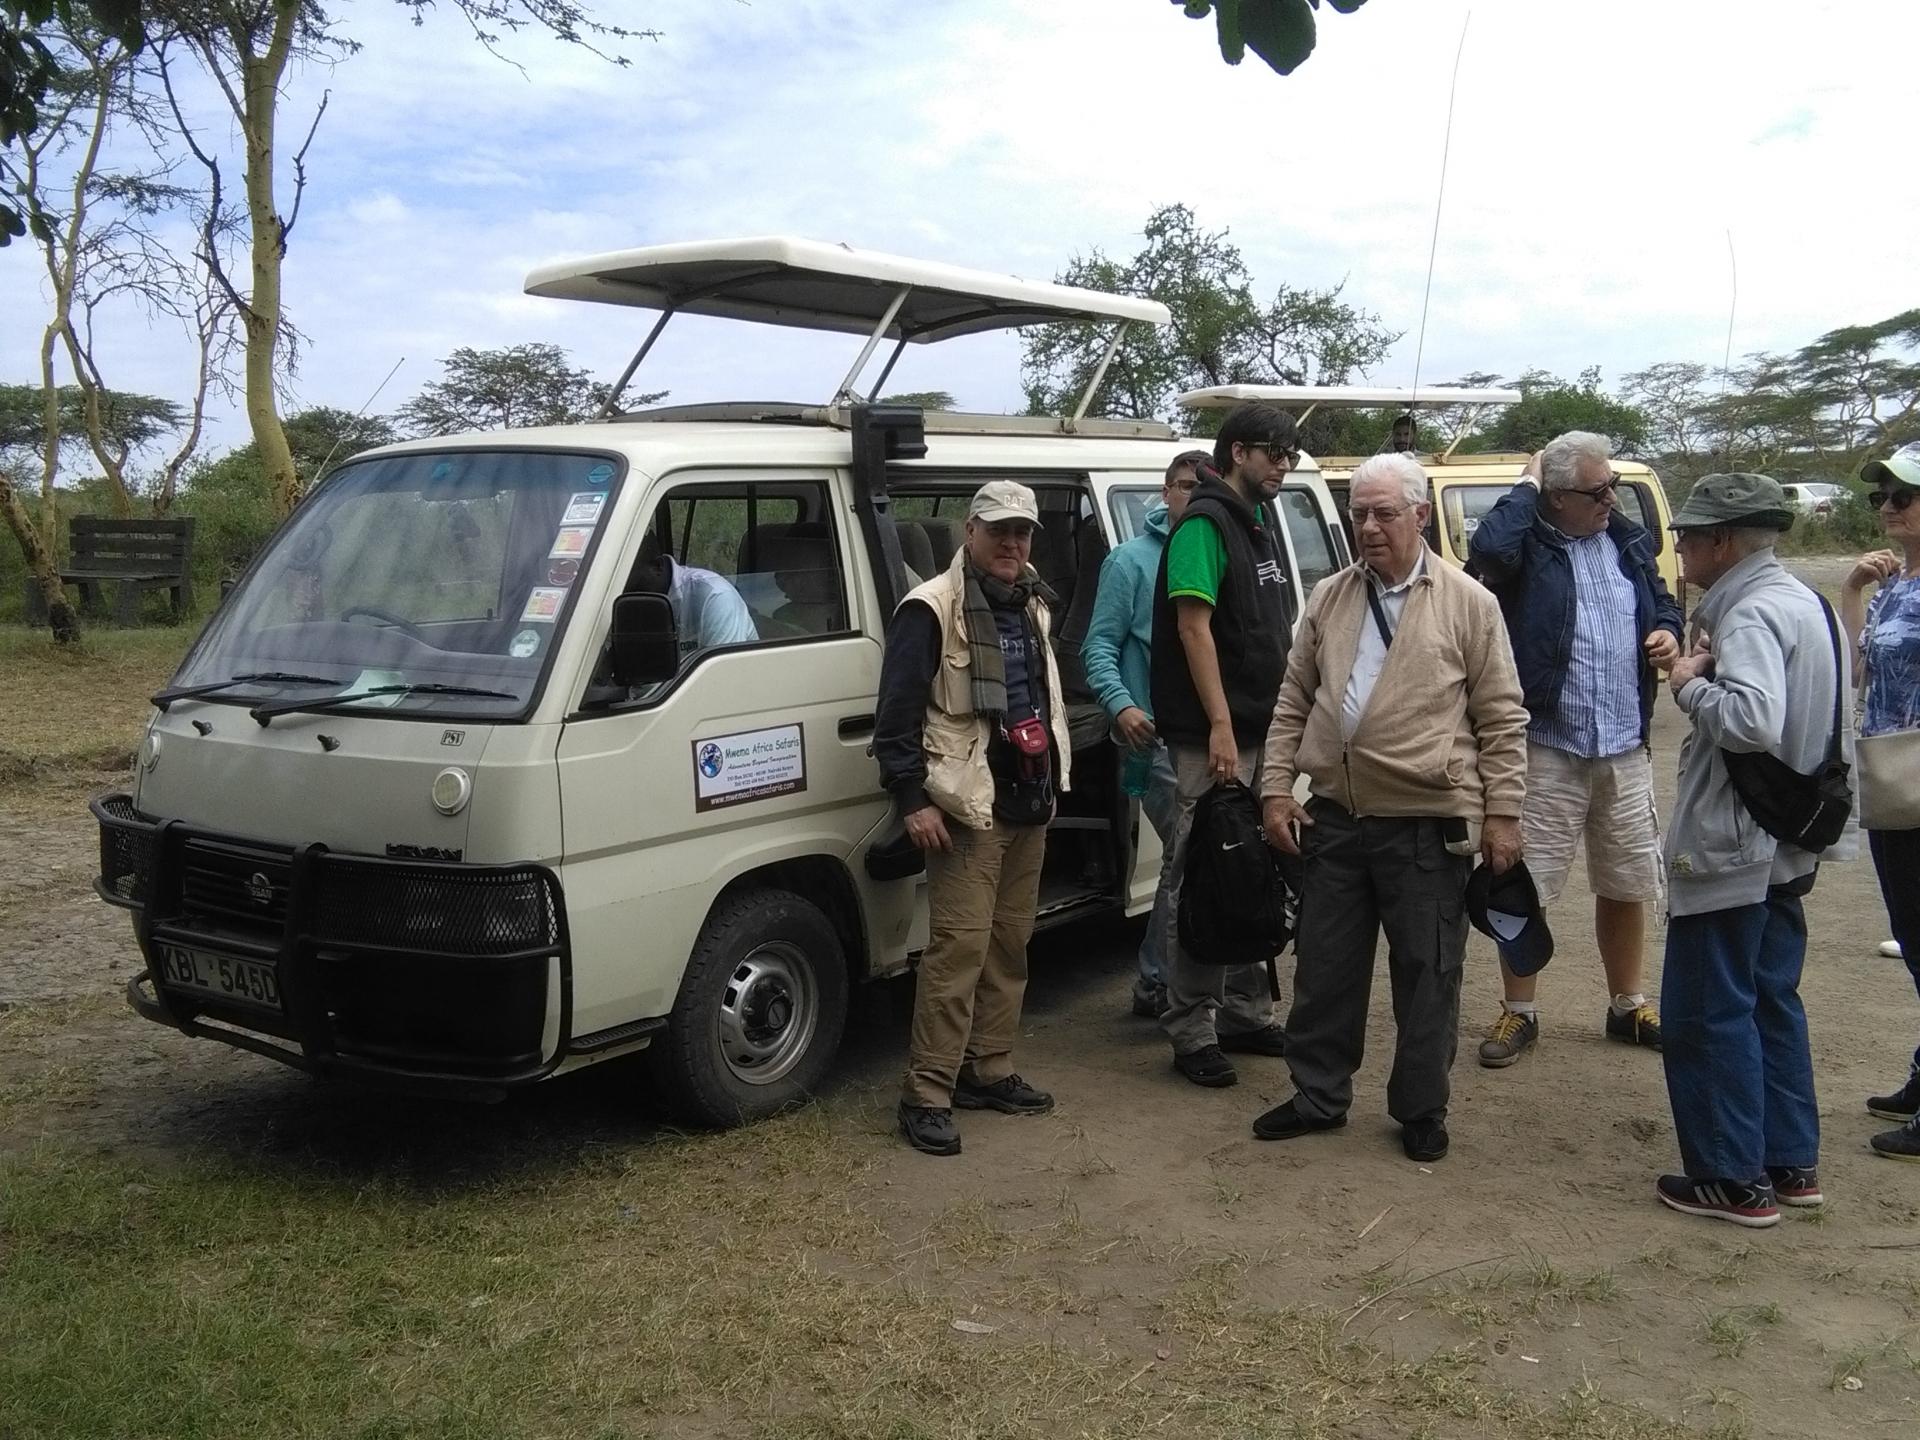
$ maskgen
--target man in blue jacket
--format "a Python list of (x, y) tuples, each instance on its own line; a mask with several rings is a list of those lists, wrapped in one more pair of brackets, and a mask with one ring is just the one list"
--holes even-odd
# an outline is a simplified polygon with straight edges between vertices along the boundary
[[(1178, 522), (1203, 470), (1212, 464), (1208, 452), (1195, 450), (1180, 454), (1167, 468), (1161, 498), (1145, 514), (1143, 531), (1108, 554), (1100, 569), (1095, 605), (1081, 650), (1086, 680), (1108, 714), (1115, 735), (1129, 752), (1127, 776), (1145, 775), (1142, 809), (1162, 844), (1164, 857), (1173, 854), (1171, 839), (1177, 804), (1174, 770), (1165, 744), (1159, 739), (1152, 720), (1150, 665), (1155, 583), (1169, 532)], [(1167, 1005), (1164, 957), (1174, 921), (1163, 878), (1139, 953), (1139, 972), (1132, 991), (1132, 1012), (1144, 1018), (1158, 1018)]]
[[(1469, 567), (1500, 599), (1529, 713), (1527, 798), (1522, 829), (1527, 863), (1546, 906), (1559, 897), (1579, 839), (1585, 837), (1597, 940), (1611, 998), (1603, 1029), (1609, 1037), (1659, 1050), (1659, 1017), (1642, 992), (1646, 906), (1661, 896), (1660, 839), (1653, 798), (1649, 737), (1657, 677), (1678, 655), (1684, 616), (1656, 570), (1653, 536), (1618, 512), (1608, 441), (1577, 430), (1559, 436), (1534, 457), (1521, 480), (1480, 523), (1469, 544)], [(1502, 956), (1504, 1008), (1480, 1048), (1481, 1064), (1497, 1069), (1515, 1063), (1538, 1039), (1537, 977), (1515, 975)]]

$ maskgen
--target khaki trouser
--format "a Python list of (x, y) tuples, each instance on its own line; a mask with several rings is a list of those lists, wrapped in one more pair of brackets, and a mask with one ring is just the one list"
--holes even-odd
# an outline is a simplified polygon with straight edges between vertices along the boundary
[(992, 1084), (1013, 1073), (1011, 1054), (1019, 1023), (1027, 977), (1026, 946), (1034, 926), (1047, 827), (998, 824), (991, 830), (974, 830), (947, 819), (953, 850), (928, 852), (930, 940), (918, 966), (908, 1068), (902, 1085), (905, 1104), (949, 1108), (954, 1085), (963, 1070), (972, 1083)]

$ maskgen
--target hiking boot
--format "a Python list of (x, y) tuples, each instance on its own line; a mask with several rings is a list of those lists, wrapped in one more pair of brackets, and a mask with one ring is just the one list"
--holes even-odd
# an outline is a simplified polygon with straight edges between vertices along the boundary
[(990, 1084), (979, 1084), (967, 1081), (964, 1077), (957, 1079), (953, 1094), (954, 1105), (959, 1108), (996, 1110), (1007, 1114), (1030, 1115), (1045, 1114), (1053, 1108), (1054, 1100), (1052, 1096), (1031, 1086), (1015, 1073)]
[(1870, 1137), (1869, 1144), (1874, 1153), (1888, 1158), (1914, 1163), (1920, 1163), (1920, 1119), (1901, 1127)]
[(1146, 985), (1136, 982), (1131, 995), (1131, 1014), (1138, 1018), (1158, 1019), (1167, 1008), (1167, 990), (1165, 985)]
[(1650, 1004), (1642, 1004), (1625, 1015), (1620, 1015), (1610, 1005), (1605, 1016), (1605, 1034), (1610, 1038), (1660, 1051), (1662, 1047), (1660, 1022), (1656, 1009)]
[(1314, 1132), (1332, 1130), (1344, 1127), (1348, 1118), (1344, 1115), (1330, 1119), (1307, 1115), (1298, 1108), (1297, 1101), (1292, 1099), (1256, 1117), (1252, 1127), (1255, 1137), (1264, 1140), (1283, 1140)]
[(1512, 1065), (1537, 1042), (1539, 1031), (1538, 1016), (1503, 1010), (1479, 1048), (1480, 1063), (1487, 1068), (1502, 1068)]
[(1286, 1052), (1286, 1037), (1283, 1027), (1277, 1024), (1270, 1024), (1262, 1029), (1222, 1034), (1219, 1039), (1219, 1048), (1224, 1052), (1244, 1053), (1274, 1057), (1284, 1056)]
[(1768, 1166), (1767, 1173), (1779, 1204), (1797, 1207), (1818, 1207), (1824, 1203), (1816, 1169), (1812, 1167), (1782, 1167)]
[(902, 1135), (913, 1148), (927, 1154), (945, 1156), (959, 1154), (962, 1147), (960, 1135), (953, 1122), (951, 1110), (946, 1108), (910, 1105), (903, 1100), (898, 1107), (898, 1123)]
[(1450, 1139), (1443, 1121), (1432, 1116), (1410, 1122), (1402, 1128), (1403, 1150), (1409, 1159), (1416, 1162), (1435, 1162), (1445, 1157), (1449, 1149)]
[(1911, 1123), (1920, 1112), (1920, 1071), (1910, 1075), (1902, 1088), (1890, 1094), (1869, 1097), (1866, 1102), (1867, 1111), (1876, 1117), (1898, 1123)]
[(1237, 1083), (1237, 1072), (1227, 1059), (1219, 1045), (1213, 1044), (1185, 1053), (1176, 1052), (1173, 1058), (1175, 1069), (1194, 1084), (1210, 1088), (1225, 1088)]
[(1726, 1221), (1750, 1228), (1765, 1228), (1777, 1224), (1780, 1218), (1772, 1185), (1765, 1182), (1746, 1182), (1724, 1179), (1695, 1179), (1682, 1175), (1659, 1176), (1656, 1188), (1659, 1202), (1679, 1212)]

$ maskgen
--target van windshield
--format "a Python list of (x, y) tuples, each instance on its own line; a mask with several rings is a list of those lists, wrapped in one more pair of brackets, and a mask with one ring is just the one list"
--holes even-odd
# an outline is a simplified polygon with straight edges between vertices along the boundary
[(590, 563), (603, 518), (616, 497), (624, 467), (606, 456), (505, 450), (378, 457), (344, 466), (305, 499), (191, 650), (169, 689), (210, 687), (204, 699), (260, 705), (266, 698), (443, 718), (510, 720), (526, 713), (537, 697), (578, 579)]

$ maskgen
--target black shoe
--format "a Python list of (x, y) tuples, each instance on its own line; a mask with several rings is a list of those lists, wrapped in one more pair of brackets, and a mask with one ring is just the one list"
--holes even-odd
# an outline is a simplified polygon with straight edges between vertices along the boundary
[(1186, 1053), (1176, 1052), (1173, 1058), (1175, 1069), (1194, 1084), (1209, 1088), (1225, 1088), (1237, 1083), (1237, 1072), (1226, 1058), (1219, 1045), (1214, 1044)]
[(1820, 1207), (1825, 1201), (1820, 1187), (1817, 1171), (1814, 1167), (1780, 1167), (1768, 1166), (1767, 1171), (1768, 1179), (1772, 1183), (1778, 1203), (1796, 1207)]
[(1659, 1177), (1656, 1188), (1658, 1200), (1670, 1208), (1683, 1213), (1724, 1220), (1750, 1228), (1764, 1228), (1777, 1224), (1780, 1218), (1772, 1185), (1766, 1181), (1746, 1182), (1724, 1179), (1699, 1179), (1670, 1174)]
[(898, 1107), (898, 1123), (902, 1135), (913, 1148), (927, 1154), (944, 1156), (961, 1153), (961, 1137), (953, 1122), (951, 1109), (911, 1105), (903, 1100)]
[(1439, 1119), (1430, 1117), (1413, 1121), (1404, 1126), (1402, 1132), (1402, 1145), (1407, 1158), (1416, 1162), (1433, 1162), (1444, 1158), (1448, 1153), (1450, 1141), (1444, 1122)]
[(1920, 1111), (1920, 1072), (1913, 1073), (1900, 1089), (1887, 1095), (1869, 1097), (1866, 1102), (1867, 1112), (1879, 1118), (1900, 1123), (1910, 1123)]
[(1920, 1119), (1899, 1128), (1871, 1136), (1868, 1143), (1874, 1153), (1883, 1157), (1913, 1163), (1920, 1163)]
[(1343, 1115), (1330, 1119), (1307, 1115), (1298, 1108), (1297, 1101), (1291, 1099), (1255, 1118), (1252, 1127), (1255, 1137), (1264, 1140), (1280, 1140), (1293, 1138), (1309, 1133), (1339, 1129), (1347, 1125), (1347, 1117)]
[(1054, 1106), (1053, 1096), (1029, 1085), (1017, 1073), (990, 1084), (977, 1084), (960, 1077), (956, 1082), (953, 1094), (954, 1106), (969, 1109), (990, 1109), (1010, 1114), (1033, 1115), (1048, 1113)]
[(1244, 1053), (1275, 1057), (1285, 1056), (1286, 1050), (1286, 1037), (1283, 1027), (1277, 1024), (1270, 1024), (1262, 1029), (1220, 1034), (1219, 1047), (1223, 1052)]
[(1617, 1014), (1609, 1005), (1604, 1022), (1604, 1033), (1610, 1038), (1660, 1051), (1662, 1047), (1661, 1029), (1657, 1010), (1650, 1004), (1643, 1004), (1625, 1015)]
[(1131, 1014), (1138, 1018), (1158, 1019), (1167, 1009), (1167, 991), (1165, 985), (1143, 986), (1136, 982), (1131, 995)]

